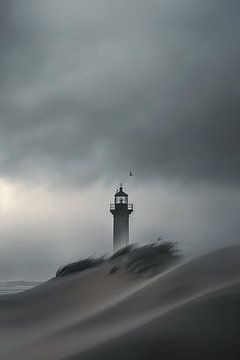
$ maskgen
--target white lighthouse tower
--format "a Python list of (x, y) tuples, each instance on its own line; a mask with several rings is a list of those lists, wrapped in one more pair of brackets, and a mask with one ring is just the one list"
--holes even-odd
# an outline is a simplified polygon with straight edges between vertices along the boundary
[(114, 202), (110, 206), (110, 211), (113, 216), (113, 251), (115, 252), (124, 247), (129, 246), (129, 216), (133, 211), (133, 204), (128, 203), (128, 194), (123, 191), (123, 185), (121, 183), (120, 187), (117, 191), (114, 198)]

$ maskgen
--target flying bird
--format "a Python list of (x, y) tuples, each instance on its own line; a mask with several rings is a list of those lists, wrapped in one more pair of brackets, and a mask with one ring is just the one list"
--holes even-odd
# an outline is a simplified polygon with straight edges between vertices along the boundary
[(133, 175), (132, 171), (129, 171), (129, 176), (133, 176)]

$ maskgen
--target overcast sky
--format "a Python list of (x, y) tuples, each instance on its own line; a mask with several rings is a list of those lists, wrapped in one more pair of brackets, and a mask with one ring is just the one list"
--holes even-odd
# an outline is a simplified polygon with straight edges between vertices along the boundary
[[(186, 254), (238, 241), (240, 202), (239, 188), (240, 174), (239, 116), (240, 112), (240, 85), (239, 0), (14, 0), (0, 0), (0, 200), (0, 280), (13, 279), (45, 279), (53, 275), (59, 265), (88, 255), (112, 252), (112, 219), (108, 209), (116, 188), (123, 181), (135, 208), (131, 221), (131, 242), (150, 241), (162, 233), (167, 239), (179, 242), (179, 246)], [(130, 168), (134, 177), (127, 176)]]

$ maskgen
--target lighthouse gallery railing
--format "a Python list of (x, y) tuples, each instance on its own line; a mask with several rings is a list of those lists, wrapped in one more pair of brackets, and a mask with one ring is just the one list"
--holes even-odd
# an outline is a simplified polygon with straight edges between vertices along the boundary
[[(111, 203), (110, 206), (110, 210), (115, 210), (116, 206), (117, 204), (117, 206), (120, 205), (120, 204)], [(129, 203), (127, 204), (122, 204), (123, 205), (127, 205), (127, 209), (129, 210), (133, 210), (133, 204)]]

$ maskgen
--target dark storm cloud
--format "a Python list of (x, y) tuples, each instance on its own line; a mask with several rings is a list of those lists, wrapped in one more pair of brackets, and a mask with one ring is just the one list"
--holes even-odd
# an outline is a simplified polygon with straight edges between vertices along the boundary
[(240, 178), (238, 162), (240, 151), (238, 136), (240, 108), (239, 101), (239, 63), (240, 47), (238, 39), (239, 27), (239, 3), (235, 1), (165, 1), (84, 1), (22, 1), (21, 5), (16, 0), (0, 1), (1, 11), (0, 39), (1, 43), (0, 69), (2, 84), (1, 88), (0, 135), (0, 160), (2, 176), (29, 176), (46, 173), (56, 177), (83, 183), (90, 180), (104, 178), (118, 178), (131, 167), (141, 179), (176, 178), (193, 181), (206, 181), (238, 183)]

